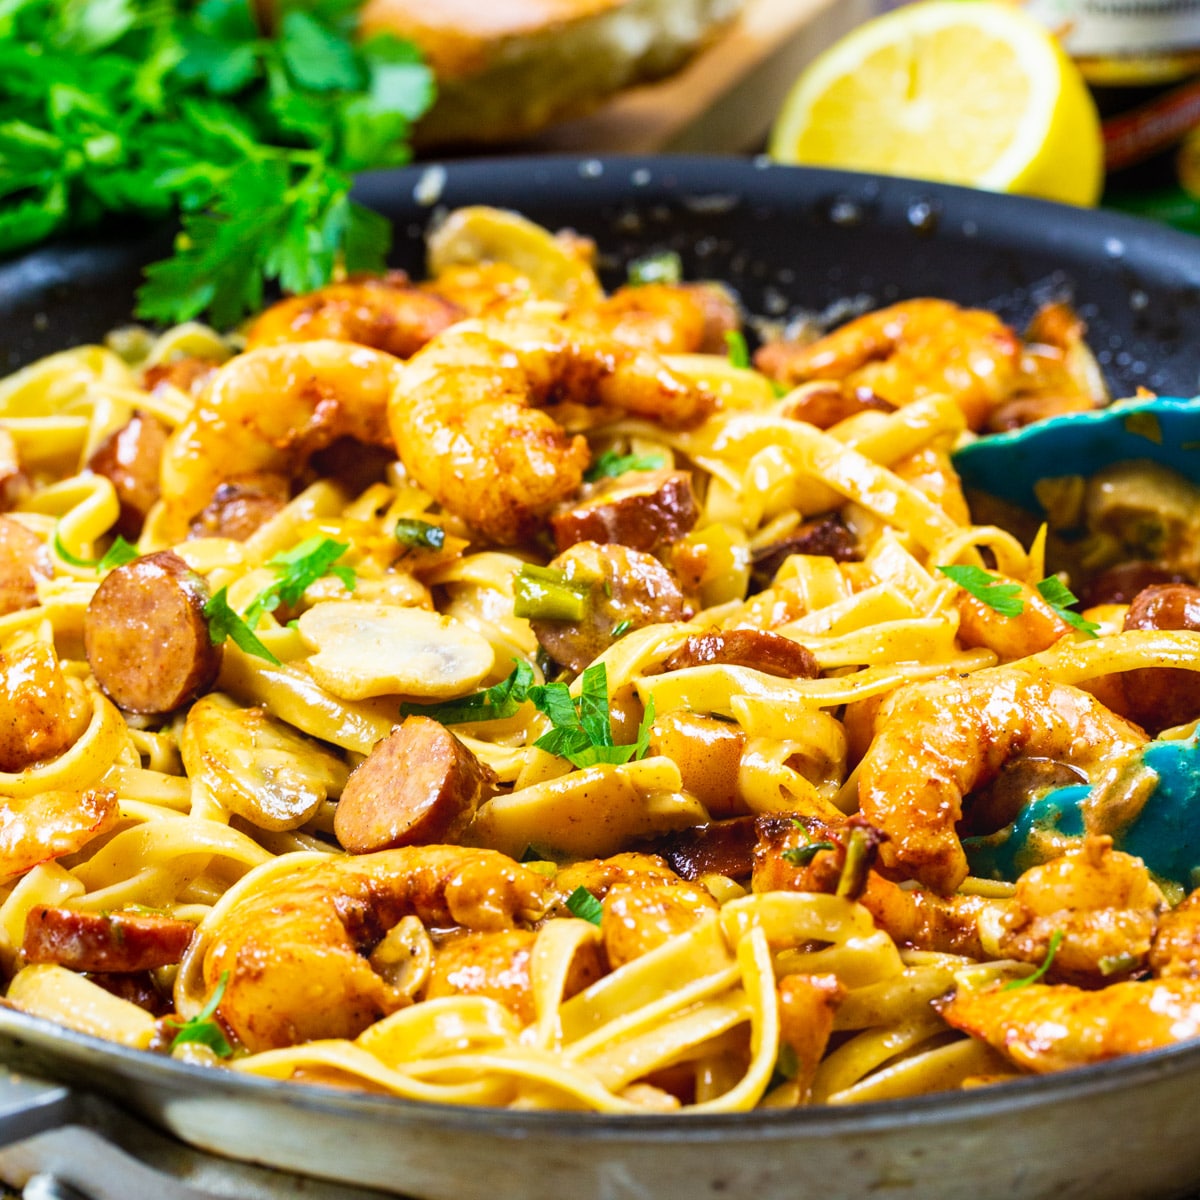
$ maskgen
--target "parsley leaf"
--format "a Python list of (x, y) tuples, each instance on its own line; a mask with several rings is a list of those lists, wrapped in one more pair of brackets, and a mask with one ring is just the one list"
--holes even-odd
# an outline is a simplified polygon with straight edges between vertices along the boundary
[(961, 588), (1001, 615), (1008, 617), (1016, 617), (1022, 613), (1024, 605), (1020, 597), (1020, 585), (1016, 583), (1005, 583), (994, 575), (979, 567), (968, 565), (950, 565), (935, 568)]
[(654, 718), (653, 698), (648, 702), (635, 743), (618, 746), (613, 744), (608, 696), (607, 674), (605, 663), (597, 663), (586, 668), (580, 680), (580, 697), (572, 697), (566, 684), (557, 682), (529, 688), (528, 697), (551, 721), (554, 727), (535, 742), (537, 747), (567, 760), (578, 769), (601, 763), (620, 764), (645, 756), (649, 745), (649, 731)]
[(1079, 614), (1071, 611), (1069, 606), (1079, 603), (1078, 599), (1064, 583), (1056, 576), (1049, 576), (1036, 584), (1036, 589), (1058, 616), (1071, 625), (1091, 637), (1096, 637), (1100, 628), (1098, 624), (1087, 620)]
[(171, 1044), (172, 1050), (183, 1044), (204, 1044), (220, 1057), (232, 1056), (233, 1049), (220, 1025), (213, 1017), (224, 994), (230, 973), (226, 970), (221, 975), (214, 992), (202, 1009), (194, 1016), (183, 1022), (168, 1018), (164, 1023), (167, 1027), (177, 1030)]
[(783, 859), (793, 866), (808, 866), (820, 851), (835, 849), (834, 843), (826, 841), (812, 841), (803, 846), (789, 848), (782, 852)]
[(566, 906), (575, 917), (588, 921), (597, 926), (601, 924), (603, 908), (601, 902), (586, 888), (580, 885), (567, 897)]
[(438, 525), (414, 518), (401, 518), (397, 522), (393, 532), (397, 541), (407, 548), (441, 550), (445, 543), (445, 529)]
[(751, 359), (747, 343), (744, 334), (739, 330), (728, 330), (725, 334), (725, 339), (728, 350), (728, 356), (730, 363), (735, 367), (745, 369), (751, 368)]
[(457, 700), (431, 704), (405, 702), (401, 704), (400, 713), (402, 717), (413, 715), (425, 715), (446, 724), (502, 719), (514, 715), (527, 697), (534, 678), (533, 670), (527, 662), (515, 660), (514, 669), (505, 680), (485, 690)]
[[(261, 304), (266, 282), (295, 290), (326, 284), (340, 262), (350, 271), (381, 267), (391, 234), (386, 222), (349, 201), (353, 173), (408, 161), (410, 129), (434, 98), (433, 76), (413, 45), (389, 33), (358, 39), (357, 14), (364, 0), (316, 0), (272, 6), (237, 0), (0, 0), (0, 253), (18, 250), (64, 230), (92, 225), (106, 216), (182, 219), (175, 259), (154, 265), (139, 296), (139, 317), (168, 324), (204, 314), (225, 327)], [(270, 6), (278, 11), (272, 37), (255, 22)]]
[(72, 554), (65, 547), (57, 530), (54, 537), (54, 548), (56, 555), (72, 566), (80, 568), (93, 568), (103, 572), (136, 560), (140, 556), (136, 547), (118, 535), (101, 558), (94, 560), (86, 560)]
[(255, 635), (250, 627), (230, 606), (227, 599), (227, 587), (221, 587), (204, 605), (203, 612), (209, 624), (210, 639), (214, 645), (221, 645), (228, 639), (246, 653), (259, 657), (274, 665), (280, 665), (278, 660), (273, 654)]
[(599, 479), (617, 477), (627, 472), (654, 470), (666, 465), (666, 457), (660, 454), (634, 455), (620, 455), (611, 449), (605, 451), (595, 459), (585, 473), (584, 478), (586, 482), (595, 482)]
[(1044, 977), (1050, 968), (1056, 955), (1064, 936), (1062, 929), (1055, 929), (1050, 936), (1046, 954), (1040, 966), (1028, 976), (1005, 983), (1000, 990), (1005, 991), (1014, 990), (1032, 985)]
[(293, 606), (301, 600), (308, 586), (328, 574), (337, 577), (350, 592), (354, 591), (357, 577), (351, 567), (334, 565), (349, 547), (349, 543), (341, 543), (327, 537), (317, 535), (305, 540), (289, 551), (280, 553), (269, 560), (266, 565), (278, 572), (279, 578), (255, 597), (245, 612), (245, 622), (251, 630), (256, 628), (262, 615), (273, 611), (282, 604)]

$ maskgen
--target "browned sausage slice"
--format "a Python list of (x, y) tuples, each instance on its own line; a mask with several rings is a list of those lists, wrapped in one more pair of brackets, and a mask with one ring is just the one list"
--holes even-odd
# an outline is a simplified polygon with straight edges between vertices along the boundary
[(375, 746), (364, 762), (350, 775), (336, 809), (334, 827), (339, 843), (353, 855), (410, 845), (455, 842), (460, 837), (481, 802), (492, 794), (493, 773), (456, 737), (431, 717), (412, 715)]
[(559, 552), (578, 542), (619, 543), (642, 552), (651, 552), (680, 538), (692, 529), (698, 517), (698, 509), (692, 489), (690, 472), (665, 470), (628, 472), (616, 478), (604, 481), (587, 490), (582, 501), (550, 517)]
[[(896, 406), (865, 388), (859, 388), (849, 394), (836, 384), (820, 382), (804, 388), (789, 399), (782, 413), (787, 417), (806, 422), (824, 431), (852, 416), (865, 411), (894, 412)], [(764, 347), (763, 356), (770, 364), (772, 347)]]
[(782, 635), (763, 630), (734, 629), (726, 631), (715, 631), (691, 637), (664, 662), (667, 672), (707, 664), (725, 664), (749, 667), (777, 677), (814, 679), (820, 676), (820, 668), (813, 654), (804, 646)]
[(31, 909), (26, 920), (22, 951), (29, 963), (55, 963), (76, 971), (119, 973), (140, 972), (180, 962), (195, 927), (190, 923), (163, 916), (126, 913), (91, 913), (64, 908), (39, 906)]
[(131, 712), (168, 713), (210, 688), (220, 668), (221, 650), (212, 643), (203, 610), (208, 598), (206, 584), (178, 555), (166, 550), (113, 569), (102, 581), (84, 613), (84, 637), (87, 659), (100, 686), (119, 707)]
[(48, 553), (39, 537), (13, 517), (0, 516), (0, 615), (33, 607), (37, 602), (36, 585), (39, 577), (50, 578), (53, 574), (53, 568)]
[(752, 567), (755, 580), (763, 587), (769, 586), (786, 559), (793, 554), (824, 556), (833, 558), (837, 562), (855, 561), (862, 557), (852, 533), (836, 513), (806, 520), (788, 537), (761, 547), (752, 553)]
[(247, 539), (286, 505), (289, 495), (288, 481), (280, 476), (262, 475), (254, 478), (224, 483), (218, 486), (208, 504), (193, 521), (189, 531), (189, 537), (217, 537), (240, 541)]
[(590, 584), (584, 617), (577, 621), (538, 619), (530, 624), (540, 644), (555, 662), (580, 672), (614, 641), (622, 627), (627, 631), (655, 623), (684, 619), (683, 594), (673, 574), (651, 555), (616, 544), (601, 544), (589, 541), (577, 543), (552, 561), (550, 567), (562, 571), (569, 582)]
[[(1126, 702), (1124, 714), (1153, 733), (1194, 720), (1200, 713), (1200, 674), (1181, 668), (1150, 667), (1124, 673), (1120, 678)], [(1125, 630), (1185, 630), (1200, 631), (1200, 586), (1176, 583), (1154, 585), (1144, 589), (1135, 596), (1127, 612), (1124, 624)]]
[(215, 360), (193, 356), (181, 356), (164, 363), (159, 363), (147, 368), (143, 374), (143, 388), (152, 392), (165, 382), (188, 394), (196, 396), (221, 364)]
[(135, 411), (128, 423), (105, 439), (89, 459), (88, 466), (95, 474), (106, 476), (113, 483), (120, 507), (116, 530), (122, 536), (135, 540), (139, 536), (147, 514), (159, 497), (159, 463), (169, 432), (167, 426), (152, 414)]

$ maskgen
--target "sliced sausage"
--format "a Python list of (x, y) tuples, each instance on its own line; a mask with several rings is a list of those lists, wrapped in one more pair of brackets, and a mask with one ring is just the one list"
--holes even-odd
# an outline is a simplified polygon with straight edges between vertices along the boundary
[(364, 762), (350, 775), (335, 811), (334, 831), (341, 845), (353, 855), (410, 845), (457, 842), (479, 805), (493, 793), (494, 774), (456, 737), (431, 717), (412, 715), (375, 746)]
[[(1200, 674), (1183, 668), (1152, 667), (1126, 672), (1120, 677), (1125, 699), (1124, 714), (1153, 733), (1191, 721), (1200, 715)], [(1140, 591), (1130, 605), (1124, 624), (1125, 630), (1200, 630), (1200, 587), (1178, 583), (1151, 586)]]
[(48, 553), (40, 538), (23, 524), (11, 517), (0, 516), (0, 616), (33, 607), (37, 604), (37, 583), (40, 578), (50, 578), (53, 574), (53, 567)]
[(190, 941), (194, 928), (191, 923), (153, 914), (147, 915), (120, 912), (96, 913), (56, 907), (39, 906), (31, 909), (26, 920), (23, 944), (24, 956), (29, 963), (54, 963), (80, 972), (128, 973), (145, 971), (179, 962)]
[(576, 544), (553, 560), (549, 566), (562, 571), (568, 581), (590, 583), (585, 614), (579, 621), (533, 620), (530, 624), (541, 646), (554, 661), (579, 673), (611, 644), (619, 629), (629, 630), (660, 622), (684, 619), (684, 596), (674, 576), (654, 557), (618, 544), (601, 544), (589, 541)]
[(1081, 610), (1108, 604), (1130, 604), (1141, 591), (1155, 585), (1195, 582), (1186, 577), (1149, 560), (1134, 560), (1108, 569), (1098, 575), (1083, 589), (1080, 604)]
[(823, 430), (828, 429), (849, 417), (865, 411), (895, 412), (895, 405), (877, 395), (868, 388), (860, 387), (850, 394), (835, 384), (820, 382), (804, 388), (789, 398), (782, 411), (784, 416), (805, 422)]
[(661, 856), (683, 879), (693, 881), (707, 874), (719, 874), (735, 880), (749, 879), (753, 866), (753, 855), (758, 836), (753, 816), (741, 816), (726, 820), (721, 820), (662, 835), (645, 847)]
[(93, 473), (107, 477), (114, 484), (120, 508), (115, 530), (123, 537), (134, 541), (139, 536), (147, 514), (159, 497), (159, 463), (170, 431), (164, 423), (152, 414), (135, 411), (128, 423), (108, 436), (92, 455), (87, 464)]
[(558, 550), (563, 551), (578, 542), (617, 543), (648, 553), (677, 540), (692, 529), (699, 514), (688, 471), (663, 470), (630, 472), (587, 488), (581, 501), (551, 516), (551, 521)]
[(126, 973), (90, 973), (89, 980), (111, 994), (138, 1006), (155, 1017), (162, 1017), (174, 1011), (173, 1000), (156, 987), (152, 976), (147, 972)]
[(285, 506), (289, 498), (288, 482), (282, 476), (262, 475), (254, 478), (224, 483), (218, 486), (208, 504), (194, 519), (189, 531), (189, 537), (219, 537), (243, 542)]
[(838, 562), (858, 561), (862, 557), (854, 537), (838, 514), (830, 514), (805, 521), (788, 537), (761, 547), (752, 552), (752, 577), (761, 588), (769, 586), (787, 558), (795, 554), (829, 557)]
[(87, 659), (100, 686), (118, 706), (128, 711), (159, 714), (173, 711), (208, 689), (216, 678), (221, 662), (221, 648), (213, 645), (203, 610), (208, 598), (206, 583), (174, 552), (162, 551), (113, 569), (96, 590), (84, 614), (84, 640)]
[(732, 629), (725, 631), (713, 631), (691, 637), (664, 662), (664, 670), (671, 671), (702, 665), (724, 664), (748, 667), (776, 677), (814, 679), (820, 676), (820, 668), (814, 655), (804, 646), (780, 634), (756, 629)]

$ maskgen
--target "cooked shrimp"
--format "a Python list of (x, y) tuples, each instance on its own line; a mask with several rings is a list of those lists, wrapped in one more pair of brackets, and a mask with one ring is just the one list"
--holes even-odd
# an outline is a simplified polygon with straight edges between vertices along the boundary
[(736, 305), (728, 293), (717, 285), (701, 284), (648, 284), (621, 288), (595, 305), (573, 311), (568, 319), (597, 333), (604, 334), (624, 343), (663, 353), (726, 353), (725, 334), (739, 328), (740, 320)]
[(1014, 897), (983, 922), (986, 958), (1013, 958), (1036, 964), (1046, 960), (1056, 933), (1060, 939), (1049, 969), (1051, 980), (1083, 985), (1108, 983), (1145, 965), (1164, 899), (1141, 860), (1113, 849), (1111, 836), (1091, 837), (1059, 857), (1029, 869), (1017, 881)]
[(584, 438), (570, 435), (548, 414), (535, 406), (555, 401), (608, 408), (680, 427), (704, 416), (714, 403), (708, 394), (672, 371), (654, 354), (560, 324), (525, 319), (497, 325), (474, 323), (446, 331), (413, 357), (402, 370), (389, 413), (396, 446), (407, 470), (438, 502), (491, 541), (509, 546), (533, 535), (553, 505), (578, 491), (590, 454)]
[(1018, 378), (1020, 343), (1015, 332), (989, 311), (963, 308), (944, 300), (914, 299), (861, 316), (809, 345), (768, 344), (756, 356), (756, 365), (769, 376), (790, 385), (816, 380), (838, 380), (850, 396), (863, 389), (899, 407), (934, 394), (951, 394), (961, 406), (972, 429), (982, 428), (993, 408), (1011, 395)]
[(373, 445), (391, 446), (386, 410), (401, 364), (396, 358), (367, 347), (326, 340), (259, 348), (232, 359), (219, 370), (186, 419), (169, 438), (161, 462), (161, 494), (171, 526), (183, 526), (209, 502), (218, 486), (231, 479), (268, 475), (292, 477), (313, 453), (345, 435)]
[[(1122, 981), (1088, 992), (1070, 984), (1035, 985), (975, 991), (962, 988), (941, 1007), (942, 1016), (953, 1026), (987, 1041), (1019, 1065), (1038, 1072), (1048, 1072), (1171, 1044), (1200, 1035), (1200, 973), (1196, 951), (1200, 944), (1200, 892), (1194, 892), (1160, 920), (1147, 961), (1156, 978)], [(1163, 899), (1138, 859), (1111, 851), (1108, 838), (1094, 838), (1061, 858), (1025, 873), (1018, 885), (1017, 901), (1038, 907), (1063, 906), (1048, 918), (1065, 932), (1051, 965), (1051, 972), (1070, 972), (1072, 953), (1091, 956), (1106, 977), (1143, 966), (1148, 939), (1144, 928), (1132, 932), (1135, 940), (1127, 941), (1122, 930), (1105, 928), (1104, 913), (1115, 911), (1157, 914)], [(1082, 939), (1063, 909), (1077, 906), (1084, 923), (1100, 917)]]
[(808, 1103), (817, 1068), (825, 1052), (833, 1027), (836, 1011), (844, 999), (846, 990), (836, 975), (789, 974), (779, 980), (778, 989), (781, 1043), (791, 1049), (794, 1058), (795, 1074), (793, 1081), (796, 1103)]
[(684, 932), (718, 908), (716, 901), (702, 887), (681, 881), (673, 883), (644, 885), (624, 883), (615, 885), (605, 898), (601, 920), (601, 931), (609, 964), (614, 969), (656, 948), (677, 935)]
[(431, 291), (411, 285), (405, 272), (394, 271), (380, 277), (362, 276), (285, 299), (266, 309), (251, 325), (247, 333), (247, 348), (327, 339), (362, 344), (405, 359), (465, 314), (456, 304)]
[(942, 1017), (952, 1026), (984, 1040), (1020, 1066), (1041, 1073), (1073, 1067), (1172, 1044), (1200, 1034), (1200, 981), (1188, 977), (1114, 983), (1098, 991), (1086, 991), (1070, 985), (1030, 985), (1019, 988), (976, 991), (960, 988), (941, 1008)]
[[(424, 999), (455, 995), (484, 995), (504, 1005), (524, 1024), (531, 1024), (537, 1016), (532, 973), (533, 954), (537, 933), (529, 930), (513, 929), (488, 932), (463, 931), (448, 938), (439, 944)], [(563, 998), (569, 998), (599, 979), (605, 973), (602, 954), (598, 942), (586, 942), (577, 949), (564, 982)]]
[(374, 1021), (409, 1002), (409, 996), (377, 974), (364, 954), (401, 918), (413, 914), (428, 925), (490, 931), (512, 927), (518, 919), (537, 920), (544, 910), (545, 879), (495, 851), (450, 846), (423, 846), (398, 849), (315, 864), (250, 897), (228, 912), (204, 958), (204, 978), (211, 990), (228, 971), (227, 985), (218, 1010), (221, 1018), (246, 1046), (256, 1051), (326, 1037), (354, 1037)]
[(61, 669), (53, 645), (27, 635), (19, 635), (12, 639), (0, 655), (0, 772), (20, 772), (36, 763), (55, 758), (75, 742), (86, 727), (91, 706), (78, 680), (69, 679)]
[(1145, 744), (1146, 734), (1079, 689), (1001, 667), (964, 678), (947, 678), (915, 683), (896, 690), (881, 711), (874, 738), (860, 766), (859, 801), (866, 820), (888, 836), (881, 850), (883, 863), (949, 895), (968, 874), (967, 860), (955, 827), (962, 816), (964, 796), (992, 780), (1010, 759), (1029, 754), (1068, 763), (1095, 784), (1107, 767)]

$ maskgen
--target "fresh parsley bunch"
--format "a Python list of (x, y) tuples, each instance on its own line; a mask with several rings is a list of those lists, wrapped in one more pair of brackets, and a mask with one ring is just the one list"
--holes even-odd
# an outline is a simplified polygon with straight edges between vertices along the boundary
[(398, 165), (409, 160), (409, 127), (433, 102), (434, 80), (413, 44), (387, 33), (355, 39), (357, 0), (6, 0), (0, 0), (0, 253), (11, 252), (110, 215), (158, 218), (181, 214), (175, 257), (149, 267), (136, 310), (143, 319), (171, 323), (207, 313), (218, 326), (227, 326), (262, 305), (265, 283), (276, 280), (286, 291), (307, 291), (328, 282), (337, 262), (352, 270), (381, 269), (391, 239), (387, 221), (349, 200), (352, 175), (360, 170)]

